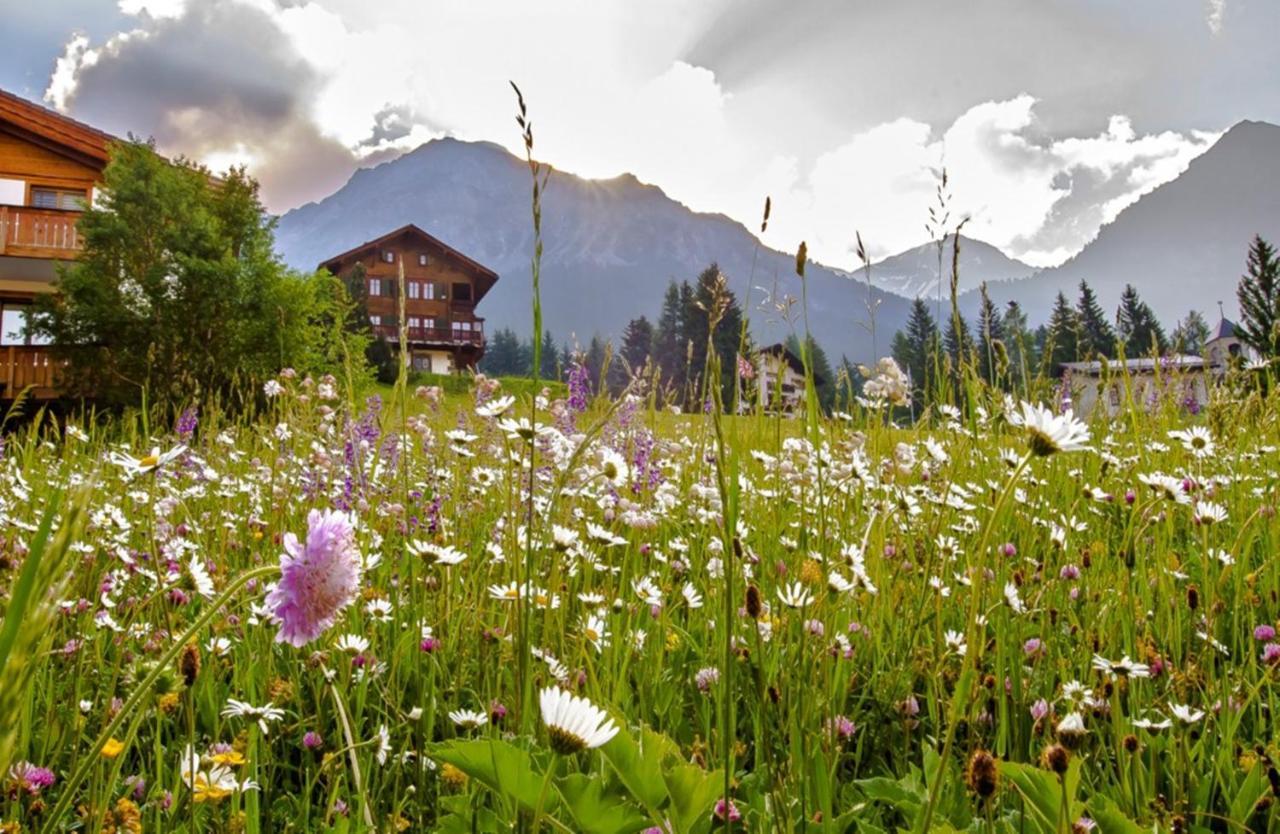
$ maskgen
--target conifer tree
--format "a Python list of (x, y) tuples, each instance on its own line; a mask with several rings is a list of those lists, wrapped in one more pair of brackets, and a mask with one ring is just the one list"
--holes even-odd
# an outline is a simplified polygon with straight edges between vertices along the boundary
[(1046, 331), (1045, 351), (1050, 373), (1055, 373), (1062, 363), (1077, 361), (1079, 357), (1078, 322), (1075, 310), (1070, 306), (1064, 294), (1060, 291), (1055, 299), (1055, 303)]
[(1172, 349), (1176, 352), (1193, 355), (1200, 355), (1204, 350), (1204, 346), (1210, 336), (1210, 329), (1207, 322), (1199, 311), (1192, 309), (1175, 327), (1170, 338)]
[(906, 328), (895, 336), (893, 343), (893, 355), (898, 364), (910, 375), (913, 391), (913, 398), (924, 403), (924, 394), (929, 390), (934, 360), (940, 349), (940, 339), (937, 325), (925, 302), (917, 297), (912, 304)]
[(1078, 353), (1082, 359), (1113, 358), (1115, 349), (1116, 334), (1092, 289), (1085, 280), (1081, 280), (1075, 312), (1077, 321)]
[(1117, 329), (1120, 339), (1124, 345), (1126, 357), (1132, 358), (1150, 355), (1153, 349), (1160, 355), (1166, 354), (1168, 347), (1167, 338), (1153, 310), (1139, 297), (1135, 288), (1130, 284), (1125, 287), (1117, 313)]
[(1005, 331), (1003, 318), (991, 300), (985, 282), (980, 287), (981, 306), (979, 310), (977, 340), (978, 368), (981, 378), (989, 384), (996, 384), (996, 375), (998, 344), (1008, 353), (1008, 346), (1005, 342)]
[(1260, 236), (1255, 235), (1248, 254), (1246, 274), (1238, 282), (1237, 297), (1241, 313), (1241, 320), (1239, 330), (1241, 340), (1263, 357), (1272, 357), (1280, 354), (1280, 270), (1280, 261), (1274, 248)]

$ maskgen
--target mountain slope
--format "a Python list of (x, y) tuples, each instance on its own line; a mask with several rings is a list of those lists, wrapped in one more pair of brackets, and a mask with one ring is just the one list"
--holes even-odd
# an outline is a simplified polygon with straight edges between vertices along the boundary
[[(543, 204), (545, 246), (541, 287), (545, 324), (559, 340), (573, 334), (583, 344), (595, 333), (617, 337), (629, 319), (642, 314), (656, 318), (668, 280), (692, 280), (710, 263), (717, 262), (741, 302), (751, 284), (752, 330), (762, 344), (783, 339), (790, 328), (776, 312), (762, 309), (765, 290), (800, 297), (793, 255), (764, 248), (744, 226), (723, 216), (696, 213), (629, 175), (609, 180), (589, 180), (554, 171)], [(532, 252), (529, 173), (524, 163), (496, 144), (434, 140), (395, 160), (355, 173), (341, 189), (323, 200), (288, 212), (278, 221), (277, 244), (289, 265), (309, 270), (322, 260), (406, 223), (413, 222), (503, 276), (479, 307), (490, 331), (507, 325), (524, 334), (530, 329), (530, 260)], [(810, 326), (834, 362), (843, 354), (858, 362), (872, 359), (870, 331), (865, 327), (868, 289), (853, 276), (812, 263), (807, 267)], [(884, 353), (893, 333), (906, 319), (907, 301), (876, 289), (878, 349)]]
[[(889, 257), (872, 265), (872, 279), (875, 286), (907, 298), (937, 299), (939, 289), (939, 256), (937, 244), (930, 242)], [(994, 282), (1027, 277), (1035, 272), (1036, 268), (1008, 256), (988, 243), (962, 236), (960, 251), (959, 276), (959, 289), (961, 293), (977, 289), (982, 282)], [(948, 297), (950, 276), (952, 269), (952, 239), (948, 238), (943, 247), (941, 273), (941, 291), (944, 299)]]
[[(1132, 283), (1169, 329), (1193, 307), (1214, 320), (1217, 302), (1222, 301), (1228, 316), (1235, 318), (1237, 282), (1244, 270), (1248, 246), (1254, 234), (1280, 242), (1280, 125), (1243, 121), (1231, 128), (1211, 148), (1191, 162), (1185, 173), (1149, 193), (1124, 210), (1077, 255), (1060, 266), (1044, 270), (1027, 279), (991, 285), (989, 289), (997, 303), (1017, 299), (1033, 323), (1046, 321), (1056, 292), (1061, 290), (1074, 302), (1080, 280), (1088, 280), (1108, 312), (1114, 313), (1125, 284)], [(971, 295), (965, 306), (970, 309), (976, 304)]]

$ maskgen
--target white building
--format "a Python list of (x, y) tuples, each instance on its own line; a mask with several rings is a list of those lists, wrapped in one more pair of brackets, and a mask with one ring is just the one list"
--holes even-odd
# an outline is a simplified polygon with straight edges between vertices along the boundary
[[(781, 342), (761, 349), (755, 354), (753, 366), (757, 387), (757, 403), (762, 410), (771, 410), (778, 408), (785, 412), (797, 411), (803, 407), (805, 382), (803, 362)], [(822, 380), (815, 376), (815, 384), (821, 384)]]
[(1070, 362), (1062, 364), (1063, 380), (1072, 407), (1077, 414), (1090, 415), (1099, 404), (1110, 417), (1122, 412), (1132, 403), (1142, 408), (1171, 399), (1189, 408), (1197, 408), (1207, 402), (1210, 386), (1226, 372), (1233, 361), (1249, 361), (1252, 355), (1238, 336), (1236, 325), (1223, 317), (1205, 342), (1203, 356), (1180, 354), (1153, 359), (1149, 357), (1115, 361)]

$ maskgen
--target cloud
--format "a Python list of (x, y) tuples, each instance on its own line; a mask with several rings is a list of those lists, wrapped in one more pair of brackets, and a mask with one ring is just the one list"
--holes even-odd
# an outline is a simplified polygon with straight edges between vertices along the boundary
[(1221, 33), (1226, 10), (1226, 0), (1207, 0), (1207, 4), (1208, 10), (1206, 20), (1207, 26), (1212, 34), (1217, 35)]
[(949, 175), (950, 226), (967, 217), (966, 232), (1034, 265), (1053, 265), (1075, 253), (1097, 234), (1098, 229), (1139, 197), (1180, 174), (1194, 157), (1206, 150), (1219, 134), (1167, 132), (1138, 136), (1127, 118), (1115, 115), (1097, 136), (1050, 138), (1038, 130), (1034, 98), (1025, 94), (1009, 100), (987, 102), (971, 107), (939, 134), (925, 124), (904, 118), (858, 133), (846, 143), (821, 156), (791, 199), (804, 204), (811, 223), (810, 250), (818, 259), (845, 266), (853, 265), (850, 248), (856, 228), (875, 257), (884, 257), (926, 240), (925, 224), (930, 207), (936, 207), (940, 169), (945, 165)]
[(1041, 100), (1026, 93), (965, 104), (941, 124), (908, 115), (851, 129), (840, 112), (806, 112), (803, 98), (784, 99), (749, 82), (731, 90), (716, 71), (686, 58), (703, 27), (710, 26), (729, 4), (716, 0), (691, 8), (680, 0), (654, 0), (646, 5), (561, 0), (501, 7), (464, 0), (359, 2), (339, 0), (122, 0), (136, 25), (95, 45), (83, 34), (71, 37), (52, 74), (46, 97), (53, 105), (117, 133), (153, 135), (165, 153), (186, 155), (219, 167), (243, 162), (261, 179), (267, 206), (278, 211), (330, 194), (357, 166), (383, 160), (440, 135), (490, 140), (520, 151), (508, 79), (518, 79), (532, 106), (539, 156), (569, 171), (598, 178), (631, 172), (699, 211), (721, 212), (756, 229), (765, 195), (775, 204), (767, 243), (790, 252), (803, 239), (818, 260), (852, 268), (854, 231), (860, 231), (873, 255), (884, 256), (921, 243), (942, 166), (950, 175), (951, 223), (969, 216), (967, 231), (1035, 264), (1053, 264), (1075, 253), (1127, 204), (1180, 172), (1215, 136), (1189, 132), (1138, 133), (1125, 116), (1114, 116), (1096, 132), (1054, 130), (1040, 118)]

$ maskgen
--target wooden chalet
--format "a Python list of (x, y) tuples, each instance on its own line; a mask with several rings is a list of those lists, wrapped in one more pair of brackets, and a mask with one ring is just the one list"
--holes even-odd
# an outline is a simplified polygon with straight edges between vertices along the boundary
[(38, 400), (55, 397), (54, 367), (46, 347), (23, 335), (31, 302), (38, 294), (52, 291), (57, 262), (76, 258), (81, 246), (76, 227), (82, 208), (95, 199), (95, 188), (108, 161), (110, 144), (118, 140), (113, 136), (0, 89), (0, 400), (12, 399), (28, 387)]
[(374, 336), (399, 344), (399, 279), (403, 268), (407, 341), (413, 369), (437, 373), (449, 373), (475, 368), (485, 349), (484, 320), (475, 314), (477, 305), (499, 279), (498, 274), (451, 247), (411, 223), (322, 262), (319, 267), (349, 282), (362, 273)]

